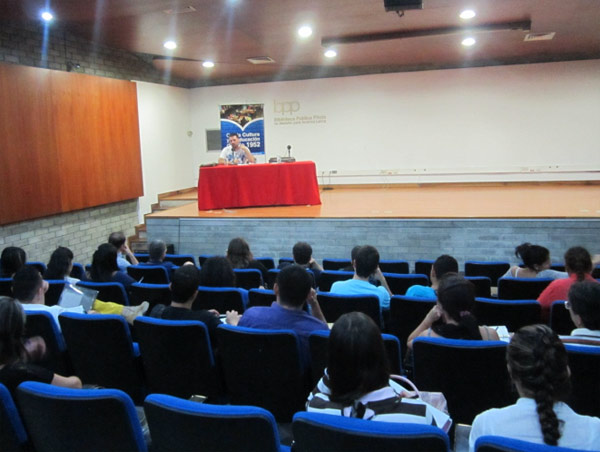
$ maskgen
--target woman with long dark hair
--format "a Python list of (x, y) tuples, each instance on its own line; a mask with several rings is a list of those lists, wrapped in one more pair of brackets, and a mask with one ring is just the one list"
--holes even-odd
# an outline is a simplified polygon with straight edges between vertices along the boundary
[(404, 398), (404, 388), (390, 380), (389, 364), (380, 331), (372, 319), (363, 313), (353, 312), (342, 315), (334, 324), (329, 339), (329, 356), (328, 365), (324, 375), (308, 398), (307, 411), (319, 412), (386, 422), (408, 422), (435, 425), (429, 405), (417, 399)]
[(60, 246), (52, 253), (43, 276), (45, 280), (66, 280), (73, 284), (79, 281), (78, 279), (69, 276), (73, 267), (73, 262), (74, 256), (72, 251), (68, 248)]
[(117, 249), (112, 245), (108, 243), (104, 243), (99, 246), (93, 255), (92, 266), (90, 274), (92, 281), (99, 282), (118, 282), (124, 285), (126, 289), (136, 281), (124, 272), (120, 271), (117, 262)]
[(527, 242), (516, 247), (515, 252), (515, 256), (523, 261), (523, 267), (517, 266), (512, 266), (502, 277), (525, 278), (544, 278), (559, 279), (568, 277), (567, 273), (550, 269), (551, 262), (550, 257), (550, 253), (548, 249), (542, 246), (532, 244)]
[(267, 280), (268, 271), (263, 264), (255, 260), (248, 244), (245, 239), (239, 237), (231, 240), (229, 243), (226, 256), (230, 263), (233, 269), (238, 269), (253, 268), (261, 271), (263, 283)]
[(200, 285), (210, 287), (235, 287), (235, 275), (232, 267), (228, 259), (222, 256), (214, 256), (207, 259), (203, 264), (200, 270), (199, 277), (200, 275)]
[(0, 257), (0, 277), (6, 278), (10, 278), (26, 264), (26, 253), (21, 247), (9, 246), (4, 248)]
[(442, 278), (437, 289), (438, 302), (429, 312), (421, 323), (410, 335), (407, 342), (408, 347), (412, 348), (412, 341), (418, 336), (433, 337), (443, 337), (453, 339), (484, 340), (500, 340), (497, 332), (492, 328), (484, 326), (479, 326), (476, 318), (472, 313), (475, 301), (475, 289), (472, 283), (455, 273), (447, 273)]
[[(26, 347), (25, 338), (25, 314), (21, 303), (8, 297), (0, 297), (0, 383), (4, 384), (13, 394), (19, 384), (25, 381), (37, 381), (64, 387), (81, 388), (81, 380), (75, 376), (66, 377), (56, 374), (42, 367), (30, 363), (31, 348)], [(45, 345), (39, 337), (38, 340), (42, 343), (35, 349), (39, 352), (45, 351)]]
[(470, 436), (470, 450), (474, 449), (475, 442), (480, 436), (495, 435), (537, 443), (583, 450), (599, 450), (600, 440), (600, 419), (576, 414), (564, 401), (570, 390), (570, 374), (566, 350), (559, 338), (548, 326), (539, 324), (523, 327), (515, 333), (507, 349), (506, 359), (509, 373), (520, 397), (515, 405), (483, 412), (474, 419)]

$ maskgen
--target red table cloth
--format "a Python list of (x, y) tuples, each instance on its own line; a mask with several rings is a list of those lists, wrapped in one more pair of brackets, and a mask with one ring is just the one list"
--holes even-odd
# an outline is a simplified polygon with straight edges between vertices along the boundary
[(198, 210), (203, 210), (257, 206), (296, 205), (316, 205), (321, 204), (314, 162), (295, 162), (293, 163), (255, 164), (245, 165), (222, 165), (211, 167), (201, 167), (199, 172), (198, 193)]

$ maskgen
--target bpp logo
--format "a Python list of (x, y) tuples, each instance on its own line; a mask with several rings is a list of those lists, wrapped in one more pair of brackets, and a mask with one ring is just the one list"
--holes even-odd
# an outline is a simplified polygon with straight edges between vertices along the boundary
[(284, 101), (280, 102), (274, 101), (274, 112), (278, 114), (284, 115), (287, 113), (291, 114), (299, 111), (300, 107), (300, 103), (297, 101)]

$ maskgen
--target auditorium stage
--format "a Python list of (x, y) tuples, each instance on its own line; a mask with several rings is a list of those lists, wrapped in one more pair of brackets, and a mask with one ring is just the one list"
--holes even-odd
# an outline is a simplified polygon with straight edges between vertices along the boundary
[(353, 187), (335, 187), (329, 190), (320, 188), (322, 206), (284, 206), (197, 211), (197, 192), (190, 192), (164, 197), (163, 201), (191, 202), (186, 204), (153, 214), (148, 217), (175, 218), (505, 218), (600, 218), (600, 184), (583, 183), (492, 183), (488, 184), (442, 184)]
[(239, 235), (248, 239), (255, 256), (290, 257), (293, 244), (299, 240), (308, 241), (313, 247), (316, 258), (331, 257), (347, 257), (353, 245), (369, 243), (377, 247), (383, 259), (433, 259), (443, 253), (453, 254), (461, 263), (465, 260), (508, 260), (515, 263), (514, 247), (525, 241), (542, 244), (550, 249), (554, 261), (561, 261), (563, 252), (570, 246), (581, 245), (596, 253), (600, 253), (600, 183), (555, 183), (428, 184), (424, 185), (370, 186), (335, 187), (320, 190), (322, 206), (308, 206), (270, 207), (198, 211), (195, 192), (161, 198), (161, 205), (172, 203), (174, 207), (148, 215), (146, 221), (149, 239), (160, 238), (174, 244), (177, 252), (194, 254), (223, 254), (230, 239)]

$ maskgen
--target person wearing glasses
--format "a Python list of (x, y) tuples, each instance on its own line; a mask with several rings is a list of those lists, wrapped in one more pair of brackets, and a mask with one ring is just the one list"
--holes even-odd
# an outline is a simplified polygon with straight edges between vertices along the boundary
[(569, 336), (561, 336), (561, 340), (566, 343), (571, 343), (600, 346), (600, 284), (589, 281), (574, 283), (570, 289), (568, 295), (568, 299), (565, 303), (565, 307), (569, 310), (570, 317), (576, 327)]

